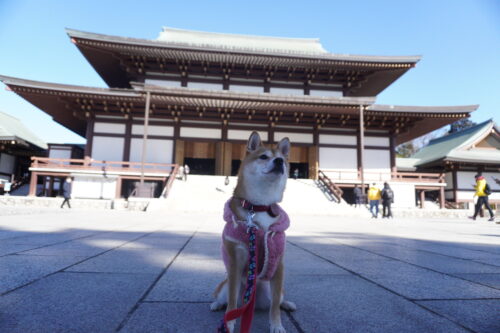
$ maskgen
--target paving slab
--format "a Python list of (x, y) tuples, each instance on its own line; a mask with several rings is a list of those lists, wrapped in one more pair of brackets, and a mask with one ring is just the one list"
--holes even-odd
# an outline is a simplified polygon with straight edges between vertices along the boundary
[(146, 299), (147, 301), (194, 302), (213, 302), (213, 293), (217, 285), (226, 278), (224, 265), (220, 259), (186, 259), (178, 258), (169, 268), (152, 290)]
[(468, 328), (474, 332), (481, 333), (496, 333), (500, 332), (500, 299), (495, 300), (451, 300), (443, 301), (439, 300), (435, 301), (420, 301), (419, 304), (436, 312)]
[(58, 271), (84, 259), (85, 258), (68, 256), (64, 257), (60, 256), (45, 256), (23, 255), (8, 255), (0, 258), (0, 294), (2, 294), (13, 289), (41, 278), (47, 275)]
[(1, 317), (0, 324), (0, 332), (18, 333), (75, 332), (114, 332), (122, 320), (153, 281), (156, 276), (145, 274), (100, 274), (58, 273), (0, 298)]
[(365, 280), (355, 276), (335, 275), (328, 276), (319, 275), (312, 278), (308, 275), (304, 276), (295, 275), (288, 278), (287, 298), (297, 304), (297, 310), (292, 315), (299, 323), (304, 332), (324, 333), (339, 332), (393, 332), (397, 333), (404, 332), (440, 333), (445, 332), (465, 332), (467, 331), (451, 321), (435, 315), (413, 303)]
[(500, 290), (500, 274), (453, 274), (456, 276), (460, 277), (469, 281), (477, 282), (477, 283), (492, 287), (497, 289)]
[(132, 242), (81, 263), (70, 268), (69, 271), (88, 272), (129, 273), (160, 273), (163, 268), (170, 263), (187, 239), (174, 239), (169, 242), (165, 242), (161, 248), (153, 248), (146, 246), (139, 240), (136, 242)]
[[(224, 311), (212, 312), (209, 309), (209, 304), (189, 303), (152, 303), (144, 302), (140, 306), (123, 328), (119, 333), (156, 333), (160, 332), (177, 333), (199, 333), (214, 332), (223, 317)], [(268, 332), (269, 328), (268, 317), (266, 312), (256, 312), (252, 326), (252, 332)], [(285, 313), (282, 313), (282, 323), (288, 333), (298, 333), (298, 332), (288, 318)]]

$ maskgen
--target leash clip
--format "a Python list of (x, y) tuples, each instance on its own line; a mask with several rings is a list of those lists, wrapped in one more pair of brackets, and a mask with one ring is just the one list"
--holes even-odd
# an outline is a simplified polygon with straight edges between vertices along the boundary
[(255, 215), (255, 212), (253, 210), (249, 210), (247, 214), (247, 234), (249, 231), (249, 229), (253, 227), (254, 228), (258, 229), (258, 225), (253, 222), (253, 219)]

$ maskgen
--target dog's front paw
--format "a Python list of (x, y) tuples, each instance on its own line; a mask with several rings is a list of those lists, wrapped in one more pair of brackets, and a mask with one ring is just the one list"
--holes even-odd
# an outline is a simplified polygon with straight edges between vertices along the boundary
[(286, 331), (282, 325), (281, 324), (277, 325), (270, 324), (270, 333), (286, 333)]
[(226, 305), (226, 304), (218, 302), (219, 301), (214, 301), (214, 302), (210, 304), (210, 310), (213, 311), (219, 311), (223, 309)]
[(295, 303), (288, 301), (283, 301), (280, 305), (281, 309), (285, 310), (286, 311), (292, 311), (292, 312), (296, 310), (297, 308), (295, 304)]

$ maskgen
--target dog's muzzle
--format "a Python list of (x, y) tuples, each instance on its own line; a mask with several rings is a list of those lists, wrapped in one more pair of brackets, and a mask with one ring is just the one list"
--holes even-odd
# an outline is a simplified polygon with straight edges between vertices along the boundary
[(273, 162), (273, 167), (270, 172), (279, 174), (283, 174), (284, 172), (284, 162), (282, 158), (275, 158)]

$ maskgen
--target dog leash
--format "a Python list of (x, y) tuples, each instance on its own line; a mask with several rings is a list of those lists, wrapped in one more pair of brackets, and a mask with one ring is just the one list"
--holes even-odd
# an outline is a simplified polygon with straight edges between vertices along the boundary
[(247, 217), (248, 248), (249, 252), (249, 257), (247, 278), (245, 292), (243, 298), (243, 305), (239, 308), (230, 311), (226, 313), (217, 330), (217, 333), (229, 333), (229, 330), (226, 323), (241, 317), (240, 329), (240, 333), (249, 333), (250, 331), (254, 313), (257, 272), (257, 257), (258, 253), (256, 233), (258, 226), (252, 221), (255, 214), (255, 211), (249, 211)]

